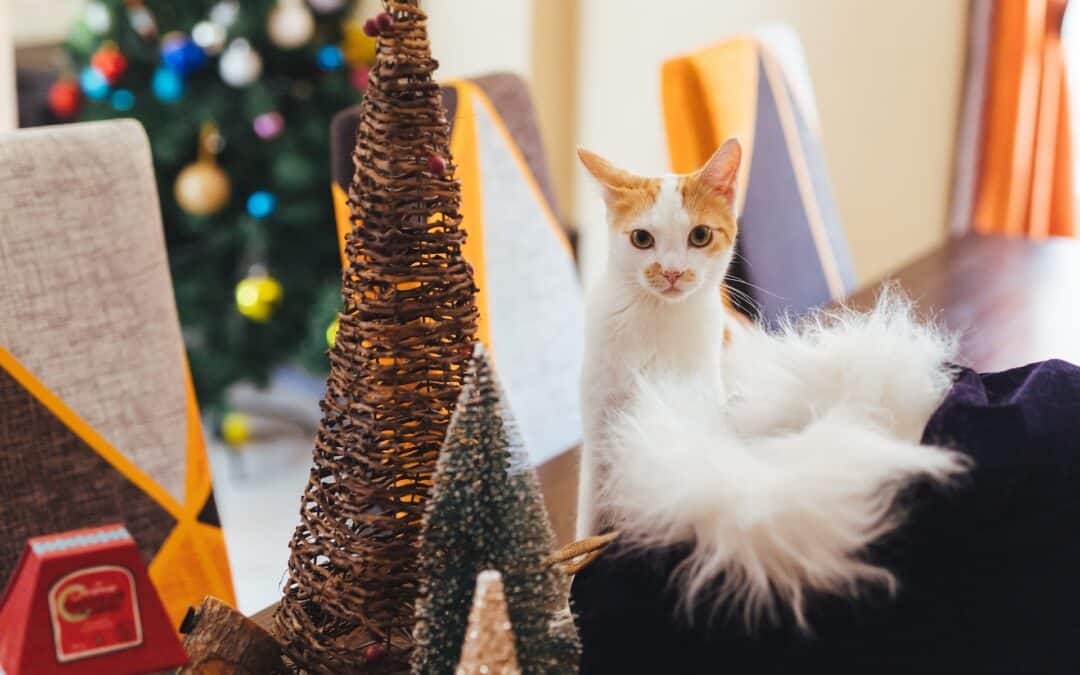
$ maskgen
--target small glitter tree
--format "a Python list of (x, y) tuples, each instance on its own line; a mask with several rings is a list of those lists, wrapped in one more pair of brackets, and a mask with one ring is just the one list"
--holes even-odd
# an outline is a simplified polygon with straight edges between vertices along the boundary
[(473, 273), (461, 254), (460, 193), (449, 154), (449, 132), (426, 31), (426, 17), (416, 0), (384, 0), (387, 12), (368, 22), (369, 31), (379, 33), (376, 59), (362, 109), (353, 158), (357, 169), (348, 196), (355, 224), (347, 242), (340, 327), (330, 354), (331, 367), (313, 457), (313, 467), (303, 498), (300, 523), (290, 544), (289, 579), (275, 618), (275, 631), (294, 667), (315, 673), (401, 672), (408, 667), (416, 595), (418, 591), (417, 543), (432, 476), (472, 349), (477, 319)]
[(514, 644), (514, 635), (508, 613), (501, 575), (497, 571), (487, 570), (478, 576), (461, 658), (455, 675), (521, 675)]
[(547, 675), (577, 672), (580, 648), (567, 605), (566, 577), (549, 564), (554, 541), (536, 478), (509, 415), (487, 354), (479, 342), (434, 475), (435, 487), (425, 515), (421, 547), (421, 575), (424, 583), (417, 606), (416, 647), (413, 657), (413, 672), (419, 675), (453, 675), (459, 660), (477, 575), (486, 570), (496, 570), (502, 575), (520, 666), (525, 675)]

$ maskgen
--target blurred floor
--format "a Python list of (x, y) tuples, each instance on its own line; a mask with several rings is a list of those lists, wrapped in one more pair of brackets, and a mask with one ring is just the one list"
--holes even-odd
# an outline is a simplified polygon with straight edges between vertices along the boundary
[(210, 452), (217, 503), (227, 544), (239, 610), (248, 615), (278, 600), (287, 567), (289, 541), (298, 522), (301, 497), (308, 475), (311, 459), (312, 437), (298, 434), (250, 445), (241, 451), (230, 450), (218, 442), (210, 442)]

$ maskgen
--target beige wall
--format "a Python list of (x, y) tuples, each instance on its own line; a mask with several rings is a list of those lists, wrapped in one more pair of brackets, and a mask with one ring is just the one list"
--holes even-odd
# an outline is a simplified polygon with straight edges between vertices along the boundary
[(502, 71), (516, 72), (530, 82), (543, 134), (559, 211), (569, 221), (574, 220), (572, 209), (576, 159), (572, 151), (577, 131), (575, 97), (580, 46), (577, 39), (581, 0), (425, 0), (422, 5), (429, 14), (429, 30), (434, 54), (440, 61), (440, 77), (445, 79)]
[[(577, 105), (579, 142), (634, 170), (653, 173), (668, 169), (660, 108), (658, 71), (663, 58), (780, 20), (792, 24), (803, 40), (818, 100), (829, 167), (860, 281), (872, 280), (939, 243), (944, 238), (952, 149), (960, 93), (966, 24), (966, 0), (754, 0), (581, 0), (581, 31), (583, 36)], [(586, 234), (602, 228), (602, 206), (580, 169), (575, 180), (577, 199), (574, 211)]]
[(532, 33), (531, 24), (534, 0), (422, 0), (421, 5), (429, 15), (429, 32), (433, 53), (440, 62), (440, 78), (453, 78), (499, 70), (528, 74), (532, 67)]
[[(775, 22), (789, 22), (802, 37), (817, 95), (830, 172), (860, 281), (871, 281), (935, 245), (944, 237), (953, 142), (962, 78), (967, 0), (425, 0), (434, 50), (444, 78), (502, 70), (517, 72), (532, 82), (561, 208), (581, 227), (587, 254), (602, 255), (595, 243), (604, 237), (602, 209), (594, 189), (574, 162), (573, 147), (581, 143), (639, 172), (660, 172), (668, 169), (659, 98), (659, 67), (664, 58)], [(17, 42), (25, 43), (58, 34), (82, 0), (0, 0), (14, 3)], [(362, 0), (361, 14), (371, 13), (380, 4), (375, 0)]]
[(10, 7), (9, 13), (16, 19), (13, 23), (16, 44), (22, 46), (54, 43), (63, 39), (70, 23), (84, 5), (85, 0), (0, 0), (0, 9), (6, 4)]

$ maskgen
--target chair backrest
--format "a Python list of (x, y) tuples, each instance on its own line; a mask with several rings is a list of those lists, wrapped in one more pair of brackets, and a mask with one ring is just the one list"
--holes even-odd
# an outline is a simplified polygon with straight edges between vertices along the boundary
[(663, 108), (672, 167), (675, 172), (690, 172), (701, 166), (725, 138), (737, 137), (744, 146), (744, 161), (739, 178), (740, 234), (733, 286), (750, 295), (767, 323), (774, 323), (784, 315), (797, 315), (822, 304), (842, 299), (855, 288), (855, 275), (827, 172), (813, 93), (799, 40), (789, 28), (773, 27), (755, 35), (732, 38), (689, 55), (667, 60), (662, 67)]
[[(525, 83), (514, 75), (500, 74), (446, 83), (442, 89), (443, 102), (452, 125), (451, 149), (462, 189), (463, 226), (468, 236), (462, 252), (475, 269), (480, 312), (479, 335), (491, 352), (532, 460), (537, 464), (579, 444), (582, 436), (577, 384), (583, 349), (584, 305), (569, 238), (554, 214), (551, 189), (532, 103)], [(332, 188), (341, 243), (353, 227), (347, 193), (354, 171), (351, 157), (359, 115), (358, 106), (339, 113), (332, 124)]]
[(142, 127), (132, 120), (46, 127), (0, 134), (0, 505), (0, 583), (11, 573), (27, 537), (122, 521), (133, 534), (174, 624), (208, 593), (233, 602), (233, 591), (223, 537), (214, 503), (208, 462), (175, 307), (149, 145)]

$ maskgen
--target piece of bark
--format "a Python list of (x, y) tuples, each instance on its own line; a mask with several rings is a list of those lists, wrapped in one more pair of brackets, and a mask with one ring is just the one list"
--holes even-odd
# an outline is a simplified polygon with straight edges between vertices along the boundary
[(177, 670), (177, 675), (271, 675), (284, 672), (280, 646), (269, 633), (222, 601), (208, 595), (196, 610), (190, 610), (180, 630), (185, 633), (184, 645), (189, 657), (189, 665)]

